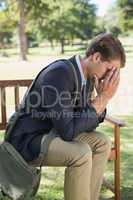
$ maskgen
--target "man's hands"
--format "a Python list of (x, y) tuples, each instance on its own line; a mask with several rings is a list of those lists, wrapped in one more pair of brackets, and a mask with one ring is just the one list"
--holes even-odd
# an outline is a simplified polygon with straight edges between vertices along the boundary
[(119, 84), (120, 78), (120, 69), (112, 68), (113, 69), (109, 71), (106, 76), (104, 80), (100, 80), (100, 82), (96, 76), (95, 77), (95, 85), (98, 96), (99, 95), (103, 94), (106, 98), (111, 99), (114, 95), (115, 94)]
[(104, 110), (105, 109), (108, 102), (114, 95), (115, 94), (119, 84), (120, 78), (120, 69), (113, 68), (106, 74), (108, 75), (106, 75), (104, 80), (100, 80), (100, 82), (95, 75), (95, 85), (97, 93), (97, 97), (92, 101), (92, 104), (95, 108), (98, 114), (101, 114)]

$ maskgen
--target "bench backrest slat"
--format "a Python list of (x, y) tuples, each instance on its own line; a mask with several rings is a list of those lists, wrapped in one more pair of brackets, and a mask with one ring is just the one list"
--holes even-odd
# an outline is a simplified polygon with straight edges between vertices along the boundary
[(7, 119), (6, 114), (6, 92), (5, 87), (1, 87), (0, 90), (1, 88), (1, 116), (3, 125), (5, 126), (6, 124)]
[(13, 92), (14, 90), (14, 96), (15, 108), (16, 112), (20, 102), (20, 88), (23, 87), (29, 87), (32, 81), (32, 79), (27, 79), (29, 80), (1, 80), (0, 82), (0, 86), (1, 98), (0, 96), (1, 103), (0, 105), (1, 115), (0, 130), (4, 130), (6, 128), (7, 120), (7, 110), (8, 110), (6, 102), (6, 88), (10, 88), (12, 87), (14, 88)]
[(20, 100), (19, 97), (19, 86), (15, 86), (14, 88), (15, 98), (15, 111), (17, 111), (19, 104)]

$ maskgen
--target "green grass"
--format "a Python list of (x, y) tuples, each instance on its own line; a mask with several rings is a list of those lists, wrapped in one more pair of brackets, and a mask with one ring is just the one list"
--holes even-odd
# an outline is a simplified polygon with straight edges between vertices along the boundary
[[(40, 47), (29, 48), (28, 53), (28, 59), (29, 61), (33, 61), (38, 57), (46, 57), (44, 58), (53, 57), (57, 56), (56, 57), (60, 56), (63, 57), (70, 56), (74, 53), (78, 53), (82, 55), (84, 54), (86, 49), (86, 45), (85, 43), (77, 45), (65, 45), (65, 54), (63, 55), (60, 54), (61, 48), (59, 44), (58, 45), (56, 44), (54, 48), (50, 48), (52, 47), (48, 44), (45, 44), (44, 42), (43, 47), (41, 44)], [(0, 63), (8, 62), (10, 58), (16, 59), (17, 58), (19, 53), (19, 49), (15, 48), (8, 49), (8, 48), (6, 49), (0, 49), (0, 54), (4, 52), (5, 54), (6, 52), (7, 57), (1, 56)], [(124, 38), (120, 38), (121, 41), (126, 51), (127, 57), (130, 58), (128, 59), (133, 58), (133, 51), (132, 38), (130, 37), (126, 37)]]
[[(62, 55), (60, 53), (60, 46), (58, 45), (53, 48), (51, 48), (51, 46), (38, 47), (30, 48), (28, 50), (28, 60), (31, 60), (29, 61), (36, 59), (36, 57), (45, 57), (43, 56), (47, 57), (58, 56)], [(70, 56), (73, 52), (76, 53), (81, 53), (81, 54), (83, 53), (85, 49), (85, 45), (83, 44), (79, 45), (75, 45), (73, 46), (69, 45), (65, 45), (65, 52), (64, 56)], [(19, 50), (15, 48), (10, 48), (12, 49), (6, 49), (0, 50), (0, 53), (6, 53), (7, 57), (5, 56), (1, 57), (1, 59), (0, 63), (4, 62), (8, 62), (9, 58), (16, 58), (18, 56)]]
[[(126, 127), (121, 129), (121, 188), (122, 200), (132, 200), (133, 198), (133, 173), (132, 175), (133, 167), (133, 159), (132, 155), (133, 149), (133, 134), (132, 136), (133, 130), (133, 116), (124, 116), (126, 117), (121, 117), (126, 123)], [(105, 124), (100, 127), (100, 130), (106, 134), (107, 134), (113, 139), (112, 127), (108, 125), (107, 127)], [(109, 177), (110, 180), (113, 181), (113, 173), (112, 173), (114, 168), (113, 167), (113, 162), (109, 162), (107, 166), (107, 170), (106, 172)]]
[[(132, 200), (133, 198), (133, 158), (132, 154), (133, 150), (133, 116), (123, 116), (125, 117), (120, 117), (125, 120), (127, 127), (121, 129), (121, 190), (122, 200)], [(63, 200), (64, 172), (65, 167), (44, 167), (42, 173), (42, 177), (41, 182), (36, 198), (36, 200)], [(110, 136), (113, 142), (113, 129), (111, 125), (103, 123), (98, 129), (100, 131)], [(114, 178), (113, 175), (113, 162), (111, 161), (112, 162), (108, 162), (106, 169), (106, 175), (111, 182), (113, 183)], [(102, 198), (110, 200), (113, 200), (113, 193), (108, 190), (107, 189), (102, 187), (101, 194)], [(0, 200), (5, 200), (7, 199), (1, 197)], [(0, 137), (3, 138), (3, 133), (1, 133)]]

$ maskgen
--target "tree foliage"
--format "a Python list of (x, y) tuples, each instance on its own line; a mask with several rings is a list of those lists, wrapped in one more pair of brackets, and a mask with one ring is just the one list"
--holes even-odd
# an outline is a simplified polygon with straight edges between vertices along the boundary
[(55, 40), (61, 43), (62, 49), (62, 53), (64, 52), (63, 47), (65, 43), (65, 40), (73, 40), (74, 38), (78, 38), (82, 40), (86, 40), (92, 37), (92, 35), (94, 31), (96, 15), (95, 13), (96, 9), (96, 7), (88, 1), (84, 0), (68, 0), (64, 4), (64, 0), (50, 0), (49, 5), (50, 14), (46, 17), (46, 19), (42, 21), (39, 28), (38, 28), (41, 33), (41, 36), (48, 39), (51, 43)]
[(122, 30), (124, 34), (126, 34), (131, 31), (133, 31), (133, 0), (118, 0), (118, 5), (120, 16), (120, 25)]
[[(20, 3), (22, 0), (1, 0), (0, 2), (3, 7), (2, 12), (6, 12), (10, 13), (10, 18), (12, 17), (10, 25), (13, 23), (12, 27), (17, 29), (21, 23), (21, 32), (23, 32), (23, 34), (19, 36), (24, 38), (24, 34), (28, 34), (30, 37), (28, 38), (36, 38), (40, 43), (44, 39), (48, 39), (52, 44), (54, 40), (60, 43), (62, 48), (62, 54), (64, 51), (65, 40), (72, 40), (76, 38), (83, 40), (87, 40), (92, 37), (95, 28), (96, 14), (96, 9), (95, 5), (90, 2), (90, 0), (66, 0), (68, 1), (60, 0), (48, 0), (50, 1), (44, 0), (23, 0), (23, 5), (23, 9), (20, 9)], [(8, 30), (10, 29), (5, 21), (10, 19), (6, 18), (3, 24), (6, 25)], [(23, 14), (20, 15), (20, 11), (24, 10)], [(0, 26), (2, 26), (2, 20), (0, 20)], [(0, 12), (0, 18), (2, 18), (2, 14)], [(6, 27), (3, 28), (6, 29)]]

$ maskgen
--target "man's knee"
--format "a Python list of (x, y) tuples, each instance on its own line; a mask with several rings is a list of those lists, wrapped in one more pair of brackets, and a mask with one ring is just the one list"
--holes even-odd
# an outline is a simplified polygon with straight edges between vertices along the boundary
[(92, 151), (89, 145), (86, 143), (79, 141), (75, 141), (74, 144), (75, 142), (75, 147), (73, 151), (71, 151), (69, 159), (69, 164), (67, 165), (71, 166), (69, 165), (79, 166), (87, 162), (90, 164), (91, 167), (92, 159)]
[(112, 143), (111, 138), (107, 135), (104, 134), (100, 132), (98, 132), (98, 133), (100, 137), (99, 145), (102, 146), (103, 146), (105, 152), (106, 151), (110, 151), (111, 149)]

